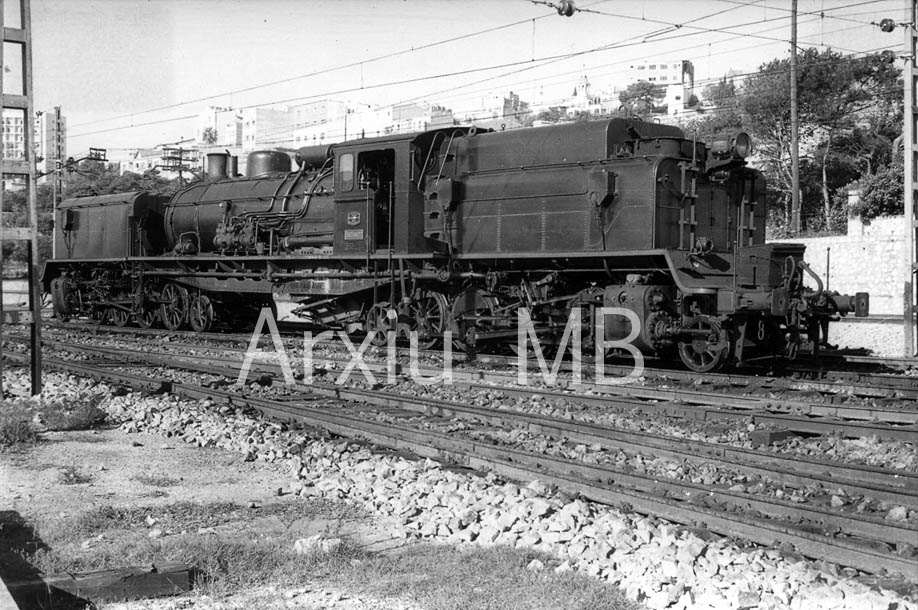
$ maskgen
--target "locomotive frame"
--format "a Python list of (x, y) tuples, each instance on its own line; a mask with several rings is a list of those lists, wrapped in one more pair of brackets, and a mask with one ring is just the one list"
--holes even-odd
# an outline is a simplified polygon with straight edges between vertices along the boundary
[(595, 337), (597, 307), (625, 307), (636, 314), (641, 326), (634, 343), (645, 355), (678, 359), (700, 373), (759, 356), (795, 357), (801, 347), (814, 351), (827, 341), (828, 322), (851, 311), (860, 316), (869, 312), (869, 296), (828, 293), (803, 260), (803, 245), (764, 243), (764, 217), (756, 212), (765, 191), (762, 175), (744, 162), (751, 146), (745, 134), (709, 146), (686, 139), (678, 128), (623, 118), (499, 132), (456, 127), (299, 149), (295, 172), (286, 154), (268, 150), (251, 154), (246, 178), (226, 174), (233, 161), (224, 155), (209, 155), (208, 178), (167, 199), (139, 192), (69, 200), (62, 204), (55, 234), (62, 257), (46, 263), (43, 279), (59, 316), (85, 315), (119, 324), (209, 330), (217, 321), (250, 323), (261, 306), (318, 328), (370, 333), (379, 341), (391, 330), (403, 337), (415, 330), (423, 347), (435, 346), (448, 329), (463, 350), (504, 349), (517, 343), (517, 309), (527, 307), (542, 344), (558, 344), (573, 306), (584, 308), (583, 347), (590, 352), (598, 339), (622, 339), (632, 331), (623, 317), (612, 317), (603, 324), (605, 337)]

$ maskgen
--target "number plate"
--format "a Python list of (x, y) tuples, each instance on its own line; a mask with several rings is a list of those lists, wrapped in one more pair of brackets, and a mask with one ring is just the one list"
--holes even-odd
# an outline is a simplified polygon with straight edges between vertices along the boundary
[(346, 229), (344, 232), (344, 238), (346, 241), (363, 240), (364, 238), (364, 229)]

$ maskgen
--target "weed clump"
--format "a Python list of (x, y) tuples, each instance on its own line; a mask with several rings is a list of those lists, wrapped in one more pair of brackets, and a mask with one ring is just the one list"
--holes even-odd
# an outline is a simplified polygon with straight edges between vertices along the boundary
[(26, 447), (38, 441), (38, 433), (44, 431), (64, 431), (89, 429), (97, 426), (105, 420), (106, 414), (99, 406), (99, 398), (95, 396), (77, 397), (71, 401), (49, 400), (39, 397), (10, 399), (0, 402), (0, 450)]
[[(2, 412), (0, 415), (0, 450), (16, 448), (20, 446), (29, 445), (35, 442), (37, 438), (37, 434), (35, 429), (30, 421), (15, 413), (8, 413)], [(6, 410), (4, 405), (0, 409)]]

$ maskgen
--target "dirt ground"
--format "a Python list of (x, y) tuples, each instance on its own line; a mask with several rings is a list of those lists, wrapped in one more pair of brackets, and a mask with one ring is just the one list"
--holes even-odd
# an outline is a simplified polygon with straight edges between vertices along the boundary
[[(280, 528), (288, 532), (290, 546), (298, 538), (318, 534), (339, 536), (369, 552), (386, 551), (404, 546), (404, 540), (387, 537), (384, 525), (355, 511), (317, 510), (306, 501), (289, 494), (278, 495), (290, 478), (281, 467), (258, 462), (244, 462), (244, 456), (217, 449), (203, 449), (150, 434), (128, 434), (116, 429), (97, 430), (43, 433), (43, 441), (28, 449), (0, 453), (0, 512), (35, 526), (36, 545), (44, 545), (42, 529), (52, 531), (51, 538), (66, 539), (57, 529), (73, 523), (81, 515), (109, 507), (136, 511), (140, 506), (153, 523), (142, 521), (133, 528), (143, 537), (155, 536), (162, 541), (188, 533), (187, 529), (171, 532), (168, 514), (174, 505), (190, 503), (223, 509), (232, 503), (244, 510), (229, 517), (203, 521), (211, 529), (238, 532), (247, 529), (252, 538)], [(217, 607), (255, 607), (268, 607), (280, 599), (286, 608), (293, 599), (297, 607), (405, 608), (409, 605), (358, 598), (325, 583), (321, 586), (265, 587), (220, 602)], [(78, 536), (62, 545), (74, 548), (61, 550), (64, 555), (89, 555), (93, 548), (114, 541), (120, 534), (116, 531), (103, 533), (103, 538)], [(174, 600), (151, 600), (129, 604), (105, 604), (104, 608), (170, 608), (218, 602), (205, 595), (178, 602)], [(3, 578), (8, 582), (30, 577), (22, 569), (18, 575), (6, 560)]]
[[(414, 543), (389, 533), (394, 530), (386, 520), (344, 503), (284, 493), (291, 479), (282, 466), (246, 461), (244, 455), (213, 448), (201, 448), (161, 436), (104, 429), (41, 433), (38, 442), (0, 452), (0, 574), (8, 586), (42, 576), (177, 562), (193, 564), (198, 573), (212, 574), (187, 595), (129, 602), (102, 602), (97, 608), (124, 610), (332, 608), (339, 610), (456, 610), (469, 608), (584, 609), (617, 610), (638, 608), (613, 587), (580, 574), (552, 570), (559, 561), (532, 551), (500, 547), (466, 548)], [(318, 535), (325, 541), (339, 540), (342, 548), (331, 553), (296, 554), (294, 541)], [(34, 594), (11, 587), (22, 610), (39, 607)], [(87, 608), (86, 600), (66, 598), (55, 610)], [(547, 566), (534, 572), (528, 565), (537, 557)]]

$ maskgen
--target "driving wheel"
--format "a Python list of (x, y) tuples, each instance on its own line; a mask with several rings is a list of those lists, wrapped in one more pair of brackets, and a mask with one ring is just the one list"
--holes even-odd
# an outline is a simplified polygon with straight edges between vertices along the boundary
[(177, 330), (183, 326), (187, 319), (189, 298), (187, 290), (183, 287), (176, 284), (169, 283), (162, 289), (161, 299), (163, 302), (160, 308), (160, 316), (166, 329), (171, 330)]
[(118, 327), (122, 327), (126, 326), (130, 318), (130, 314), (125, 310), (114, 307), (108, 307), (106, 314), (105, 319), (113, 325)]
[(418, 348), (423, 349), (431, 349), (438, 344), (447, 328), (449, 321), (449, 306), (447, 298), (441, 292), (431, 291), (422, 291), (418, 297), (412, 301), (409, 310), (410, 314), (411, 330), (417, 332), (418, 338)]
[(206, 294), (197, 294), (191, 298), (189, 308), (188, 319), (190, 327), (197, 332), (207, 332), (212, 328), (214, 321), (214, 309), (212, 300)]
[(366, 332), (372, 336), (371, 343), (376, 346), (381, 346), (386, 345), (388, 337), (388, 332), (397, 330), (397, 315), (394, 319), (389, 316), (389, 312), (391, 308), (388, 302), (381, 302), (372, 306), (367, 315)]

